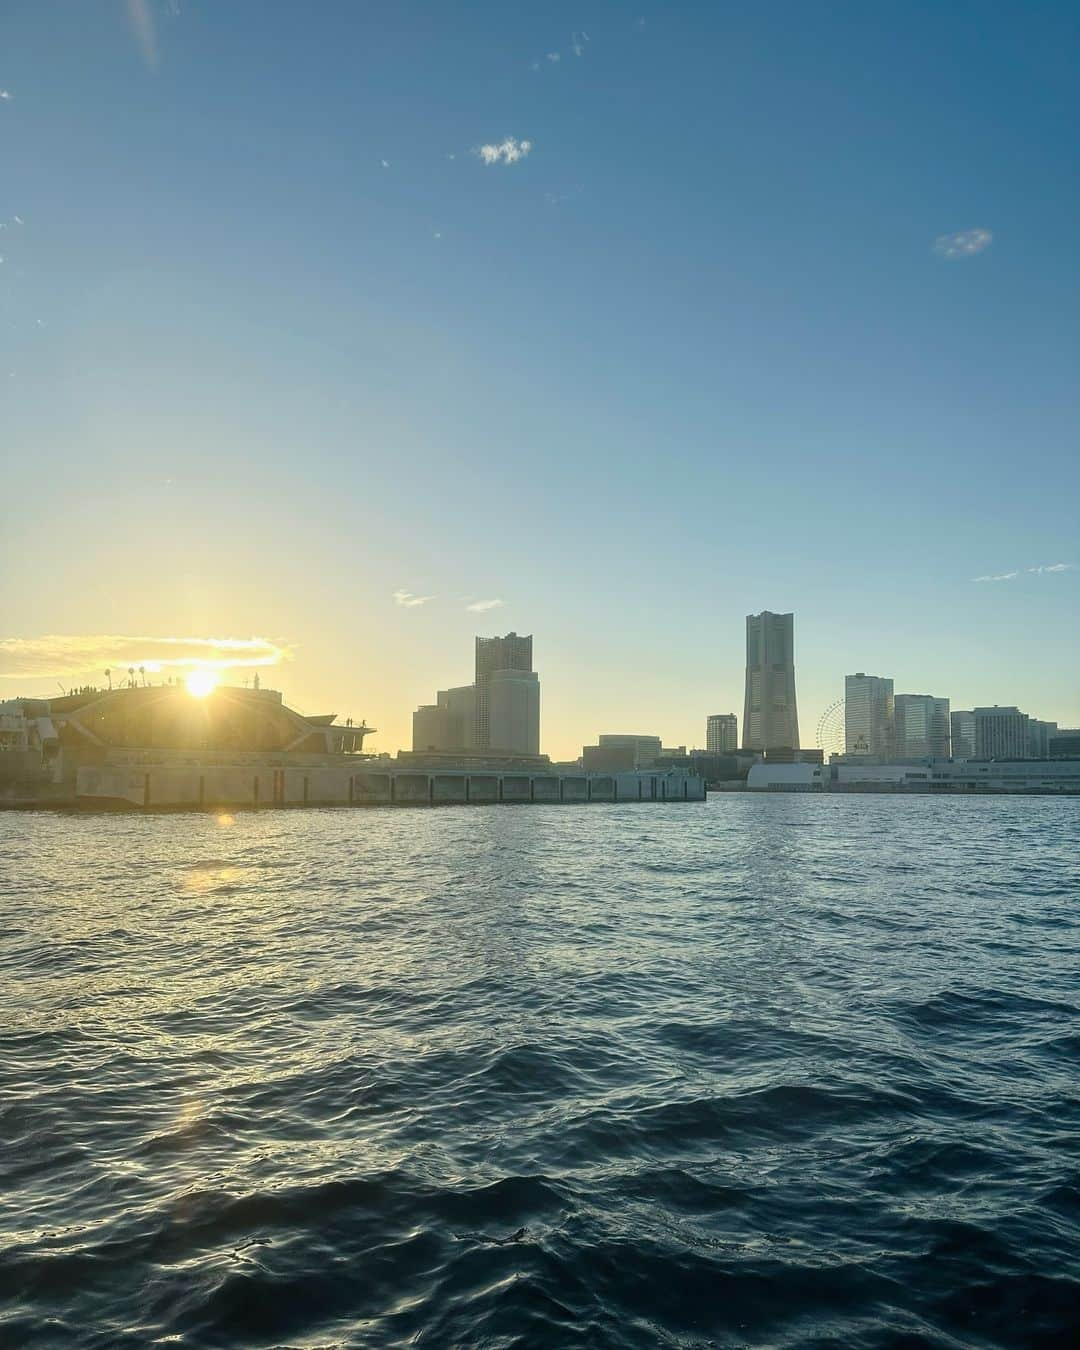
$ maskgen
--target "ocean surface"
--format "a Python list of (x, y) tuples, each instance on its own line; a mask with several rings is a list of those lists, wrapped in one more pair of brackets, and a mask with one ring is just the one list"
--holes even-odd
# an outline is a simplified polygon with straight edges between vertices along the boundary
[(0, 813), (0, 1346), (328, 1347), (1073, 1346), (1080, 1344), (1080, 799), (725, 796), (683, 806), (504, 807), (137, 816)]

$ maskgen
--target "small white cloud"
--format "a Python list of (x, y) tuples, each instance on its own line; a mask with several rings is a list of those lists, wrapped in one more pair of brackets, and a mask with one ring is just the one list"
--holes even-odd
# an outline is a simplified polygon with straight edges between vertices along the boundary
[(433, 239), (438, 240), (442, 239), (442, 235), (440, 231), (433, 232)]
[(988, 229), (976, 228), (951, 234), (939, 236), (934, 242), (934, 251), (940, 256), (951, 259), (969, 257), (984, 251), (992, 242), (993, 235)]
[(390, 162), (385, 159), (380, 160), (381, 167), (387, 170), (390, 166)]
[(1015, 578), (1019, 575), (1018, 571), (1013, 571), (1004, 574), (984, 575), (974, 578), (973, 582), (996, 582), (1007, 581)]
[(492, 599), (477, 600), (465, 606), (466, 610), (472, 612), (485, 612), (504, 605), (505, 602), (499, 598), (490, 598)]
[(549, 52), (546, 57), (547, 61), (553, 64), (559, 63), (561, 60), (561, 53), (557, 52)]
[(585, 49), (584, 44), (589, 41), (589, 37), (587, 33), (572, 33), (572, 50), (575, 57), (583, 57)]
[(407, 608), (420, 607), (436, 597), (432, 595), (420, 596), (404, 590), (399, 589), (393, 593), (393, 598), (396, 605)]
[(13, 97), (10, 91), (5, 88), (0, 90), (0, 101), (10, 101)]
[(1028, 568), (1027, 571), (1034, 574), (1061, 573), (1073, 569), (1076, 564), (1059, 562), (1051, 565), (1042, 565)]
[(503, 164), (509, 165), (519, 161), (528, 155), (533, 147), (532, 141), (528, 140), (519, 141), (512, 137), (508, 137), (501, 143), (490, 143), (482, 145), (475, 151), (486, 165)]
[(17, 214), (13, 216), (14, 223), (20, 226), (24, 224), (23, 219)]

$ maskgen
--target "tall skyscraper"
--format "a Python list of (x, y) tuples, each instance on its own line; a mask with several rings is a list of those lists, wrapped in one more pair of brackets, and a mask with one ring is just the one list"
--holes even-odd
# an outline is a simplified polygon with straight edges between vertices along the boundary
[(707, 718), (706, 737), (706, 749), (708, 753), (725, 754), (733, 752), (738, 748), (737, 717), (734, 713), (709, 715)]
[(859, 673), (845, 677), (845, 752), (849, 755), (859, 755), (887, 761), (893, 754), (894, 722), (894, 685), (892, 679)]
[(894, 700), (894, 756), (897, 760), (932, 758), (946, 759), (950, 757), (951, 743), (950, 705), (948, 699), (918, 694), (896, 694)]
[(1000, 759), (1007, 760), (1027, 759), (1030, 753), (1029, 718), (1015, 706), (995, 706), (989, 707), (978, 707), (974, 709), (975, 727), (975, 757), (980, 760)]
[(489, 733), (489, 749), (515, 752), (539, 755), (540, 704), (540, 688), (538, 676), (535, 672), (512, 669), (500, 669), (491, 673), (488, 685)]
[(953, 760), (967, 760), (975, 758), (975, 716), (972, 710), (956, 710), (951, 713), (951, 748)]
[(773, 747), (800, 748), (796, 701), (793, 638), (793, 613), (781, 614), (764, 611), (746, 618), (746, 674), (743, 728), (743, 744), (746, 749), (761, 750)]
[(512, 632), (502, 637), (485, 638), (477, 636), (475, 640), (476, 733), (476, 743), (479, 748), (493, 747), (491, 736), (490, 687), (492, 674), (501, 670), (532, 671), (532, 635), (520, 636)]

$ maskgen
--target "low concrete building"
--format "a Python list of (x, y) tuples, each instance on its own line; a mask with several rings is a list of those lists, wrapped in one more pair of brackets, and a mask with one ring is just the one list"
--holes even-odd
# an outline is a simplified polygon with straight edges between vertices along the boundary
[(1065, 728), (1060, 728), (1049, 737), (1049, 758), (1054, 759), (1080, 758), (1080, 728), (1069, 729)]
[(937, 761), (877, 763), (861, 762), (853, 757), (824, 766), (762, 763), (752, 767), (748, 777), (748, 789), (760, 791), (903, 792), (945, 794), (985, 793), (1060, 794), (1080, 794), (1080, 761)]
[(753, 791), (774, 791), (801, 792), (822, 791), (828, 787), (830, 780), (830, 766), (809, 762), (773, 762), (757, 762), (750, 768), (747, 778), (747, 789)]
[(27, 721), (29, 754), (36, 757), (36, 772), (20, 775), (18, 783), (5, 773), (4, 751), (0, 748), (0, 782), (8, 779), (8, 796), (35, 796), (61, 800), (75, 796), (78, 772), (83, 768), (117, 762), (134, 750), (142, 758), (227, 756), (259, 755), (276, 757), (275, 764), (291, 757), (346, 758), (362, 753), (365, 738), (373, 729), (365, 725), (337, 721), (334, 714), (305, 716), (285, 706), (279, 691), (250, 688), (217, 687), (205, 697), (196, 697), (182, 684), (128, 686), (114, 690), (86, 689), (50, 700), (22, 700)]
[(582, 765), (597, 771), (618, 771), (624, 769), (644, 769), (652, 766), (662, 755), (662, 739), (658, 736), (631, 734), (616, 734), (607, 733), (599, 735), (597, 746), (583, 746)]

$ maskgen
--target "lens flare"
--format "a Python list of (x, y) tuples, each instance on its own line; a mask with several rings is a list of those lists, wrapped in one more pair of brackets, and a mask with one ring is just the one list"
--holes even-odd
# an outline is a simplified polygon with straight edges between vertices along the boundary
[(217, 685), (217, 676), (213, 671), (202, 669), (196, 669), (188, 674), (185, 681), (189, 693), (197, 698), (203, 698), (210, 694)]

